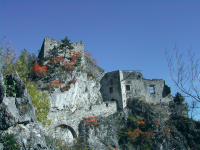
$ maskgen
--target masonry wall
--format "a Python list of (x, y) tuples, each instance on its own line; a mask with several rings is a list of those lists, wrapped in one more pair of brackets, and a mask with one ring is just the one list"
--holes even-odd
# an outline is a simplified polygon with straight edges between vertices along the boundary
[(105, 75), (101, 80), (100, 82), (101, 86), (101, 87), (100, 91), (103, 97), (103, 100), (106, 101), (116, 101), (117, 103), (117, 109), (118, 111), (123, 109), (122, 98), (121, 92), (120, 77), (119, 70), (117, 71), (115, 71), (107, 73)]
[[(127, 97), (127, 98), (136, 97), (142, 97), (146, 102), (155, 104), (160, 102), (161, 99), (161, 103), (168, 103), (171, 101), (173, 101), (173, 98), (170, 94), (169, 96), (170, 92), (171, 92), (169, 87), (165, 85), (165, 81), (161, 79), (154, 79), (152, 80), (148, 79), (144, 79), (141, 72), (137, 71), (132, 72), (132, 73), (125, 71), (123, 71), (124, 77), (126, 82), (125, 83), (125, 84), (130, 86), (130, 91), (127, 91), (126, 89)], [(151, 93), (150, 87), (152, 87), (154, 92)]]
[(142, 76), (142, 72), (140, 71), (126, 71), (125, 70), (121, 71), (122, 73), (121, 78), (122, 76), (121, 82), (122, 86), (121, 84), (122, 90), (123, 100), (123, 104), (126, 100), (126, 104), (124, 104), (126, 107), (127, 103), (127, 99), (130, 97), (126, 95), (130, 94), (128, 92), (127, 94), (126, 85), (130, 85), (131, 86), (130, 84), (132, 80), (137, 80), (143, 78)]
[(90, 71), (96, 78), (99, 82), (102, 78), (106, 73), (107, 72), (100, 67), (92, 62), (88, 57), (84, 56), (84, 59), (82, 59), (84, 67), (83, 65), (83, 69)]
[[(53, 121), (51, 125), (49, 126), (43, 127), (40, 123), (39, 125), (40, 127), (47, 135), (62, 139), (68, 141), (69, 139), (64, 138), (63, 134), (65, 134), (65, 131), (63, 131), (59, 132), (59, 130), (55, 131), (55, 129), (61, 125), (64, 125), (72, 127), (75, 132), (76, 137), (77, 136), (79, 135), (78, 126), (81, 120), (90, 116), (96, 116), (109, 117), (107, 116), (114, 114), (116, 111), (117, 113), (116, 102), (114, 101), (110, 102), (107, 102), (109, 103), (104, 102), (98, 105), (92, 105), (92, 106), (91, 110), (82, 109), (78, 110), (77, 109), (75, 113), (71, 113), (69, 110), (65, 110), (59, 111), (55, 108), (51, 108), (47, 118)], [(71, 138), (76, 138), (73, 134), (74, 137)], [(54, 133), (57, 132), (56, 134)]]
[(126, 92), (125, 82), (124, 78), (123, 71), (119, 70), (119, 77), (120, 75), (119, 81), (120, 89), (121, 89), (120, 93), (119, 93), (121, 97), (121, 101), (117, 103), (119, 104), (117, 105), (121, 105), (123, 110), (127, 105), (127, 101)]
[[(45, 37), (42, 45), (41, 50), (38, 56), (39, 60), (39, 64), (42, 60), (46, 61), (44, 62), (44, 66), (47, 62), (47, 60), (51, 60), (52, 58), (57, 57), (63, 56), (64, 58), (64, 52), (63, 54), (61, 53), (57, 53), (61, 51), (62, 50), (58, 50), (57, 47), (61, 45), (63, 43), (61, 42), (56, 40), (48, 37)], [(81, 42), (71, 43), (71, 44), (74, 48), (73, 50), (77, 52), (83, 52), (84, 50), (84, 43), (82, 40)], [(69, 57), (70, 56), (69, 53), (70, 52), (69, 49), (66, 53), (65, 57)], [(56, 48), (54, 48), (55, 45)]]

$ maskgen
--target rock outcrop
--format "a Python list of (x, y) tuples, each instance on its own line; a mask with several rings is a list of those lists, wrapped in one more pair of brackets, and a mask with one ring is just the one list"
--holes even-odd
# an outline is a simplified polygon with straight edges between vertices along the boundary
[(176, 111), (174, 110), (181, 106), (175, 107), (176, 104), (166, 105), (150, 105), (140, 100), (133, 99), (129, 99), (127, 106), (123, 111), (116, 113), (107, 117), (98, 116), (92, 119), (99, 123), (96, 125), (90, 121), (86, 120), (81, 122), (79, 126), (80, 134), (80, 138), (87, 143), (90, 148), (97, 150), (104, 150), (108, 149), (117, 150), (149, 149), (150, 150), (160, 150), (179, 149), (184, 150), (193, 149), (197, 150), (200, 149), (200, 144), (199, 140), (200, 134), (200, 122), (196, 121), (184, 116), (183, 114), (171, 113)]
[[(55, 73), (39, 79), (37, 83), (37, 87), (43, 87), (45, 83), (51, 83), (52, 80), (60, 79), (66, 82), (75, 78), (78, 82), (71, 84), (70, 89), (63, 94), (59, 89), (49, 89), (48, 93), (52, 93), (50, 97), (51, 108), (48, 117), (54, 122), (48, 127), (43, 127), (37, 120), (35, 114), (35, 109), (26, 87), (19, 77), (17, 72), (9, 75), (5, 78), (6, 83), (12, 87), (8, 89), (5, 85), (1, 71), (0, 76), (0, 129), (0, 138), (4, 140), (1, 140), (0, 145), (9, 148), (8, 146), (17, 147), (23, 149), (56, 149), (55, 141), (48, 135), (53, 134), (49, 132), (50, 128), (63, 129), (56, 132), (66, 138), (68, 143), (71, 140), (63, 134), (68, 134), (69, 129), (72, 134), (72, 138), (80, 138), (80, 141), (87, 143), (83, 146), (96, 150), (105, 150), (109, 149), (118, 150), (147, 149), (161, 150), (176, 149), (188, 150), (190, 148), (199, 149), (200, 145), (199, 141), (200, 133), (200, 123), (188, 118), (187, 112), (182, 113), (182, 108), (186, 107), (183, 105), (172, 103), (168, 105), (154, 105), (144, 102), (141, 98), (131, 99), (127, 100), (127, 107), (122, 111), (116, 112), (116, 110), (108, 113), (113, 106), (116, 108), (116, 104), (102, 102), (98, 94), (100, 87), (94, 80), (86, 78), (86, 74), (81, 74), (75, 69), (70, 77), (64, 76)], [(11, 134), (16, 136), (16, 143), (12, 142), (9, 145), (4, 141), (7, 140), (13, 141)], [(97, 111), (106, 112), (106, 108), (109, 111), (105, 114)], [(90, 103), (92, 103), (92, 108), (90, 107)]]
[[(2, 71), (2, 66), (0, 66), (0, 136), (1, 140), (0, 145), (3, 145), (5, 149), (18, 149), (16, 148), (25, 149), (51, 149), (55, 147), (53, 144), (48, 147), (46, 143), (46, 140), (44, 135), (41, 131), (38, 125), (38, 123), (35, 114), (35, 109), (32, 103), (32, 101), (26, 88), (25, 85), (19, 77), (17, 73), (18, 72), (13, 73), (9, 75), (5, 78), (6, 83), (11, 87), (12, 87), (12, 91), (5, 86)], [(14, 135), (17, 143), (14, 142), (16, 141), (11, 142), (12, 135)], [(13, 96), (9, 98), (9, 94), (13, 94)], [(8, 94), (7, 96), (5, 95)]]
[[(52, 123), (48, 126), (44, 126), (39, 123), (40, 128), (47, 134), (45, 135), (51, 136), (54, 138), (58, 138), (68, 143), (72, 143), (78, 137), (79, 133), (78, 127), (81, 120), (90, 116), (97, 116), (101, 115), (104, 117), (113, 114), (117, 111), (116, 106), (116, 102), (109, 102), (107, 106), (103, 100), (100, 91), (100, 83), (91, 77), (87, 77), (87, 74), (75, 68), (70, 75), (66, 74), (52, 73), (45, 77), (43, 77), (36, 81), (36, 85), (38, 88), (42, 88), (42, 92), (49, 92), (49, 98), (51, 106), (50, 105), (50, 110), (48, 114), (48, 118)], [(63, 84), (56, 88), (51, 88), (50, 83), (57, 80), (58, 82), (58, 78)], [(65, 85), (69, 84), (70, 81), (71, 83), (68, 90), (63, 91), (61, 90)], [(45, 83), (49, 88), (44, 88)]]

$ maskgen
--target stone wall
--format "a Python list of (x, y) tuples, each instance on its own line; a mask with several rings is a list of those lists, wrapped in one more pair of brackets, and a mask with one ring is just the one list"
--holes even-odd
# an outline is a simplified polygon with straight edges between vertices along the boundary
[[(42, 45), (41, 50), (38, 56), (39, 59), (42, 59), (49, 56), (49, 52), (51, 52), (55, 45), (56, 48), (62, 44), (62, 42), (56, 40), (49, 37), (45, 37)], [(74, 48), (73, 50), (77, 52), (79, 52), (83, 50), (84, 50), (84, 42), (83, 41), (79, 42), (71, 43), (71, 44)]]
[[(69, 110), (65, 109), (58, 111), (57, 109), (53, 108), (52, 107), (47, 118), (53, 121), (51, 125), (51, 126), (46, 127), (42, 127), (40, 123), (41, 128), (48, 136), (52, 136), (54, 138), (60, 138), (67, 141), (73, 141), (73, 138), (77, 138), (75, 137), (80, 135), (79, 134), (78, 127), (81, 120), (90, 116), (98, 116), (107, 117), (117, 112), (116, 106), (116, 102), (114, 101), (112, 102), (108, 102), (106, 105), (106, 102), (99, 104), (92, 105), (92, 106), (91, 110), (82, 108), (78, 110), (77, 109), (75, 113), (71, 113)], [(58, 129), (60, 125), (64, 125), (70, 127), (72, 127), (76, 134), (74, 135), (70, 133), (67, 133), (67, 129), (65, 132)], [(64, 138), (67, 136), (68, 136), (68, 138)]]
[(102, 78), (106, 73), (107, 72), (100, 67), (92, 62), (89, 58), (85, 56), (83, 60), (82, 58), (83, 62), (83, 64), (86, 66), (83, 66), (84, 69), (89, 71), (95, 76), (98, 81), (100, 81)]
[(120, 76), (119, 71), (114, 71), (112, 72), (106, 73), (104, 77), (102, 78), (100, 82), (101, 86), (101, 87), (100, 91), (103, 97), (103, 100), (106, 101), (116, 101), (117, 103), (117, 109), (118, 111), (123, 109), (122, 98), (121, 89), (121, 85), (119, 81), (120, 81)]
[[(173, 97), (170, 94), (171, 90), (166, 84), (165, 86), (165, 81), (161, 79), (154, 79), (152, 80), (143, 78), (142, 73), (141, 71), (124, 71), (118, 70), (120, 71), (115, 71), (107, 73), (105, 75), (100, 82), (101, 84), (101, 88), (100, 90), (103, 96), (105, 101), (109, 101), (113, 100), (117, 101), (117, 104), (118, 110), (123, 109), (126, 107), (127, 99), (133, 97), (140, 97), (147, 102), (150, 103), (156, 104), (161, 102), (162, 103), (167, 103), (167, 104), (171, 101), (173, 101)], [(151, 86), (153, 91), (151, 94)]]
[[(60, 56), (64, 57), (64, 53), (57, 53), (61, 51), (56, 48), (62, 44), (62, 42), (56, 40), (48, 37), (45, 37), (42, 45), (41, 50), (39, 53), (38, 57), (39, 59), (39, 63), (44, 60), (44, 66), (47, 62), (47, 60), (50, 60), (55, 57), (60, 57)], [(84, 50), (84, 42), (82, 41), (80, 42), (71, 43), (71, 44), (74, 48), (73, 51), (79, 52), (83, 52)], [(70, 56), (69, 53), (70, 52), (69, 49), (66, 53), (65, 57), (69, 57)], [(54, 47), (55, 45), (55, 49)]]
[[(155, 104), (160, 102), (164, 103), (168, 103), (173, 100), (173, 99), (172, 95), (171, 97), (163, 96), (163, 92), (165, 85), (165, 84), (164, 80), (160, 79), (156, 79), (152, 80), (148, 79), (127, 79), (126, 81), (127, 85), (130, 85), (130, 91), (127, 91), (127, 95), (128, 97), (132, 97), (143, 96), (145, 101), (150, 103), (154, 103)], [(166, 95), (170, 94), (169, 92), (168, 94), (164, 94)], [(152, 87), (152, 91), (151, 89)]]
[(165, 85), (165, 81), (162, 79), (154, 79), (152, 80), (143, 78), (142, 73), (141, 71), (123, 71), (124, 78), (125, 82), (125, 84), (130, 86), (130, 91), (127, 91), (126, 89), (127, 97), (136, 97), (140, 96), (144, 98), (143, 100), (144, 100), (147, 102), (156, 104), (157, 103), (168, 103), (171, 101), (173, 101), (173, 97), (169, 95), (171, 91), (169, 87)]

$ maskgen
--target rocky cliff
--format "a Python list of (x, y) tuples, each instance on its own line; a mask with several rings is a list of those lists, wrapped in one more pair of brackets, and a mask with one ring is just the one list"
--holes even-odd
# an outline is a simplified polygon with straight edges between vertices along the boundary
[[(106, 117), (107, 116), (113, 114), (117, 111), (115, 102), (109, 102), (108, 105), (110, 106), (106, 106), (106, 102), (103, 101), (100, 91), (100, 83), (99, 83), (90, 77), (87, 77), (88, 74), (78, 71), (76, 67), (73, 71), (71, 75), (67, 75), (53, 74), (46, 76), (48, 77), (41, 78), (37, 82), (37, 86), (42, 89), (42, 91), (50, 94), (49, 98), (50, 100), (50, 110), (48, 114), (48, 119), (51, 120), (51, 124), (48, 126), (43, 126), (41, 123), (40, 126), (44, 132), (50, 136), (61, 139), (66, 142), (70, 143), (70, 140), (72, 143), (74, 139), (78, 137), (79, 133), (78, 127), (81, 120), (90, 116), (96, 116), (101, 115)], [(51, 86), (47, 84), (58, 79), (62, 81), (62, 86), (55, 88), (51, 88)], [(62, 91), (63, 87), (70, 82), (71, 83), (68, 90)], [(47, 88), (44, 87), (45, 83)], [(61, 125), (63, 129), (61, 131)]]
[[(45, 137), (38, 125), (38, 122), (35, 115), (35, 109), (33, 105), (27, 89), (24, 84), (19, 77), (17, 73), (17, 72), (9, 75), (4, 79), (2, 72), (2, 66), (0, 66), (0, 139), (1, 137), (0, 146), (1, 148), (4, 147), (4, 149), (50, 149), (55, 148), (55, 144), (54, 141), (51, 145), (47, 146)], [(8, 93), (8, 89), (4, 84), (5, 79), (7, 81), (6, 82), (10, 87), (14, 89), (15, 93), (13, 93), (13, 97), (7, 97), (6, 94)]]
[[(165, 150), (178, 149), (182, 150), (195, 149), (195, 150), (200, 149), (200, 144), (199, 140), (200, 132), (200, 122), (195, 121), (183, 116), (181, 113), (181, 108), (175, 104), (165, 105), (150, 105), (144, 102), (140, 98), (136, 99), (129, 99), (127, 106), (127, 108), (120, 112), (116, 112), (115, 114), (105, 117), (100, 116), (93, 118), (93, 122), (86, 120), (81, 122), (79, 127), (80, 133), (80, 137), (83, 141), (87, 141), (89, 146), (93, 149), (98, 150), (103, 149), (132, 150), (138, 150), (142, 149), (149, 150)], [(95, 119), (98, 123), (97, 125), (93, 124)], [(88, 121), (89, 125), (85, 126)]]
[[(1, 67), (0, 68), (0, 131), (1, 145), (8, 149), (55, 149), (59, 147), (63, 149), (69, 149), (69, 146), (79, 148), (72, 145), (74, 141), (85, 144), (79, 147), (83, 148), (98, 150), (116, 149), (121, 150), (145, 149), (154, 150), (162, 150), (177, 149), (186, 150), (190, 148), (199, 149), (200, 144), (199, 140), (200, 123), (196, 121), (189, 119), (186, 114), (182, 114), (182, 109), (185, 109), (183, 104), (178, 104), (172, 103), (169, 105), (151, 105), (143, 101), (140, 97), (133, 99), (128, 99), (126, 108), (122, 111), (117, 111), (116, 106), (116, 102), (104, 102), (100, 92), (100, 84), (94, 78), (88, 77), (87, 73), (77, 67), (69, 74), (61, 72), (55, 68), (55, 71), (45, 77), (41, 77), (36, 80), (36, 87), (41, 89), (41, 92), (49, 94), (49, 98), (50, 106), (47, 117), (51, 122), (48, 126), (39, 122), (35, 115), (36, 110), (28, 91), (25, 85), (19, 77), (17, 72), (9, 75), (3, 78)], [(6, 96), (8, 89), (15, 89), (12, 96)], [(59, 145), (57, 139), (61, 141)], [(5, 83), (10, 86), (5, 86)]]

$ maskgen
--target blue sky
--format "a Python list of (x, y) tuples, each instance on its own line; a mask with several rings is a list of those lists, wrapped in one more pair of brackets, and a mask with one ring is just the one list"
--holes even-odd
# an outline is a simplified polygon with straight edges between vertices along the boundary
[[(159, 79), (164, 79), (167, 85), (171, 87), (173, 97), (177, 91), (175, 85), (171, 79), (169, 70), (165, 58), (165, 50), (170, 50), (170, 55), (173, 55), (173, 50), (177, 42), (180, 55), (184, 53), (183, 58), (184, 62), (188, 64), (187, 50), (192, 46), (192, 53), (195, 53), (194, 61), (200, 58), (200, 16), (200, 1), (196, 0), (191, 1), (185, 0), (114, 0), (25, 0), (0, 0), (0, 36), (1, 40), (5, 36), (4, 42), (11, 42), (12, 47), (17, 51), (17, 57), (21, 54), (21, 50), (27, 49), (29, 53), (37, 55), (37, 51), (41, 49), (42, 43), (45, 37), (50, 37), (60, 41), (67, 36), (71, 42), (77, 42), (84, 41), (84, 48), (92, 54), (93, 58), (97, 58), (97, 64), (107, 72), (119, 70), (142, 70), (144, 78), (150, 79), (154, 78)], [(194, 118), (200, 120), (200, 115)], [(195, 84), (199, 86), (199, 81)]]

